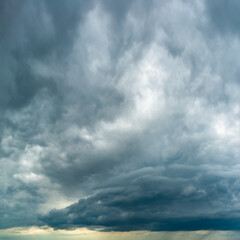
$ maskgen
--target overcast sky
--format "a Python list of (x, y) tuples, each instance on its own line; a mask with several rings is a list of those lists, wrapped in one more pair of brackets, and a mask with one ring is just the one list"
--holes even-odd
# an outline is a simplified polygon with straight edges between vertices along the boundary
[(56, 229), (68, 229), (85, 227), (92, 230), (111, 231), (139, 231), (240, 230), (240, 13), (240, 1), (236, 0), (97, 0), (76, 1), (58, 0), (23, 0), (1, 0), (0, 5), (0, 215), (0, 229), (37, 226), (46, 226)]

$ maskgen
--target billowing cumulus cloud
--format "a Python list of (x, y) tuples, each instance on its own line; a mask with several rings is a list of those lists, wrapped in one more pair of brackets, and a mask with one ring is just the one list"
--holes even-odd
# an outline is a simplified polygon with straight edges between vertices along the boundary
[(0, 158), (1, 164), (0, 173), (0, 228), (38, 225), (47, 225), (56, 229), (82, 227), (106, 231), (147, 230), (239, 230), (239, 207), (240, 109), (239, 54), (240, 48), (238, 11), (240, 6), (236, 1), (185, 1), (181, 0), (161, 1), (65, 1), (30, 1), (18, 2), (10, 0), (0, 2), (0, 52), (0, 115)]

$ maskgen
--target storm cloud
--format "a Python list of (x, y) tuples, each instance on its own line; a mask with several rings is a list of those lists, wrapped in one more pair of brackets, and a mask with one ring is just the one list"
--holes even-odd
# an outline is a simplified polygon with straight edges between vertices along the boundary
[(107, 1), (28, 0), (24, 1), (3, 0), (0, 4), (0, 159), (1, 163), (0, 174), (0, 228), (47, 225), (56, 229), (69, 229), (80, 227), (110, 231), (149, 230), (153, 231), (202, 230), (240, 230), (239, 178), (240, 168), (240, 76), (239, 67), (240, 61), (239, 14), (240, 6), (237, 1), (188, 1), (183, 0), (139, 1)]

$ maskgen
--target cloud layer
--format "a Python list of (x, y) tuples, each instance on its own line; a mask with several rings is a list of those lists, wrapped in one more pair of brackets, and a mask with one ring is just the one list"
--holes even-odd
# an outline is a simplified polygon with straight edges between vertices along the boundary
[(0, 52), (0, 115), (0, 158), (1, 164), (0, 173), (0, 228), (21, 226), (46, 225), (56, 228), (86, 227), (96, 229), (123, 231), (128, 230), (200, 230), (204, 229), (227, 230), (239, 230), (239, 206), (240, 109), (239, 54), (240, 48), (239, 29), (240, 18), (237, 13), (240, 7), (237, 1), (184, 1), (180, 0), (164, 1), (63, 1), (27, 1), (22, 2), (4, 1), (0, 2)]

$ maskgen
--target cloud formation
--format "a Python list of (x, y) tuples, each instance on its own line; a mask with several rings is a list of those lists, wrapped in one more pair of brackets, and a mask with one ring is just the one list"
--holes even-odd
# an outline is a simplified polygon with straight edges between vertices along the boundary
[(240, 108), (239, 59), (240, 42), (238, 30), (238, 1), (185, 1), (179, 0), (163, 1), (65, 1), (38, 1), (28, 0), (23, 2), (5, 1), (0, 2), (0, 52), (0, 115), (0, 158), (1, 162), (0, 175), (0, 228), (37, 225), (48, 225), (55, 228), (87, 227), (91, 229), (100, 228), (105, 231), (146, 230), (200, 230), (204, 229), (227, 230), (239, 230), (239, 206)]

